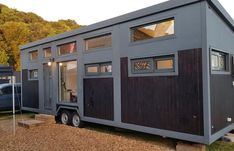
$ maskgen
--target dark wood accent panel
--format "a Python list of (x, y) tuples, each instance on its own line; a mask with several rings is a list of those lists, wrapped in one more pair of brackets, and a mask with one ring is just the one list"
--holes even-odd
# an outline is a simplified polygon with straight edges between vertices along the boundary
[(203, 135), (203, 116), (202, 71), (202, 53), (201, 49), (195, 49), (191, 50), (184, 50), (178, 52), (178, 64), (179, 76), (160, 76), (138, 77), (128, 77), (128, 58), (121, 58), (121, 98), (122, 118), (122, 122), (127, 123), (174, 131), (187, 133), (199, 135)]
[(84, 115), (90, 117), (108, 120), (113, 120), (114, 118), (114, 114), (113, 95), (113, 78), (94, 78), (90, 79), (84, 79)]
[(34, 108), (39, 109), (39, 87), (38, 80), (28, 80), (28, 71), (29, 70), (26, 69), (22, 70), (22, 87), (23, 101), (22, 99), (23, 103), (23, 107)]
[(227, 122), (227, 118), (230, 117), (234, 120), (234, 88), (232, 84), (232, 81), (234, 81), (234, 78), (230, 75), (232, 74), (227, 75), (211, 74), (210, 87), (211, 108), (211, 123), (213, 127), (212, 130), (212, 134), (222, 129), (231, 124), (232, 124), (232, 122), (230, 123)]

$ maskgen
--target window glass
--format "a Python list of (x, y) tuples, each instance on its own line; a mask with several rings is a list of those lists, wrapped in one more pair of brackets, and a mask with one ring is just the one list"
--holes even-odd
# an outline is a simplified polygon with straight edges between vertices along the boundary
[(86, 50), (94, 49), (99, 48), (107, 48), (112, 46), (112, 41), (111, 34), (106, 34), (108, 35), (97, 36), (99, 37), (90, 38), (85, 40), (86, 48)]
[(110, 64), (101, 64), (100, 68), (100, 72), (103, 73), (112, 73), (112, 65)]
[(103, 75), (108, 74), (106, 75), (111, 74), (112, 74), (112, 65), (109, 61), (109, 63), (105, 63), (91, 64), (85, 65), (86, 73), (87, 76), (94, 75)]
[(69, 54), (73, 53), (77, 51), (76, 48), (76, 43), (74, 42), (70, 42), (72, 43), (69, 43), (61, 45), (58, 46), (58, 51), (59, 55), (62, 55)]
[(132, 72), (135, 73), (143, 73), (159, 72), (170, 72), (174, 71), (174, 55), (172, 56), (165, 56), (155, 57), (147, 58), (137, 59), (131, 60), (132, 68)]
[(131, 39), (133, 42), (138, 41), (150, 39), (154, 38), (161, 37), (169, 35), (173, 35), (174, 33), (174, 19), (168, 19), (163, 21), (162, 21), (145, 25), (140, 26), (131, 28)]
[(70, 102), (72, 103), (77, 102), (77, 67), (77, 61), (71, 61), (67, 62), (60, 62), (59, 65), (59, 101), (62, 102)]
[(212, 70), (217, 71), (223, 71), (227, 70), (227, 58), (228, 60), (227, 56), (229, 56), (225, 53), (220, 52), (216, 51), (213, 50), (211, 53), (212, 54), (211, 57), (211, 62)]
[(47, 47), (49, 48), (45, 48), (43, 49), (44, 53), (44, 57), (46, 58), (51, 57), (52, 53), (51, 51), (51, 47)]
[(167, 58), (163, 59), (156, 59), (155, 61), (156, 69), (159, 70), (168, 70), (169, 68), (169, 70), (174, 68), (174, 64), (173, 66), (174, 62), (172, 58), (165, 59)]
[(89, 74), (97, 74), (98, 72), (98, 65), (89, 65), (91, 66), (87, 66), (86, 69), (86, 73)]
[(33, 60), (37, 60), (38, 58), (38, 51), (31, 51), (33, 52), (29, 52), (31, 62)]
[(29, 70), (29, 78), (32, 79), (37, 79), (38, 77), (38, 70), (36, 69), (32, 70)]
[(133, 68), (134, 72), (139, 72), (137, 71), (141, 72), (143, 71), (144, 72), (151, 72), (152, 70), (152, 59), (141, 59), (137, 60), (133, 60)]

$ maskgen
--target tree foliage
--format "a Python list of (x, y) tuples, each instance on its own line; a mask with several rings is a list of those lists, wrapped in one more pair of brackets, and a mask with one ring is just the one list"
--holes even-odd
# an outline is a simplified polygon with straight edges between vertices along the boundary
[(19, 46), (27, 43), (58, 34), (75, 29), (81, 27), (73, 20), (60, 20), (56, 22), (50, 22), (45, 20), (39, 16), (33, 13), (27, 13), (19, 11), (15, 9), (8, 8), (7, 6), (0, 4), (0, 63), (12, 65), (16, 70), (20, 71), (20, 53)]

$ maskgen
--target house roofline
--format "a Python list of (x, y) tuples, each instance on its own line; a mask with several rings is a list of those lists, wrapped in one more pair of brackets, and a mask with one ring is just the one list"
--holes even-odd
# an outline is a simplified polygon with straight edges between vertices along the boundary
[(140, 18), (147, 16), (148, 16), (166, 11), (177, 8), (196, 3), (203, 1), (207, 1), (209, 4), (227, 24), (234, 32), (234, 22), (232, 18), (223, 7), (217, 0), (171, 0), (145, 8), (126, 14), (103, 21), (83, 27), (67, 32), (51, 37), (42, 39), (34, 42), (29, 43), (20, 47), (21, 50), (27, 49), (33, 47), (51, 42), (60, 40), (65, 38), (72, 37), (77, 35), (84, 34), (88, 32), (93, 32), (91, 31), (97, 30), (126, 22)]

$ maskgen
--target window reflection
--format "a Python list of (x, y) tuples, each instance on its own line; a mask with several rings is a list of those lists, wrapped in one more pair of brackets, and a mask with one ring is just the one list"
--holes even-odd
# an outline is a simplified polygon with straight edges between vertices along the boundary
[(69, 43), (61, 45), (58, 46), (59, 55), (62, 55), (69, 54), (73, 53), (77, 51), (76, 48), (76, 43), (74, 42), (70, 43)]
[(163, 21), (151, 24), (135, 27), (134, 27), (131, 29), (132, 33), (132, 40), (133, 42), (138, 41), (150, 39), (158, 37), (161, 37), (169, 35), (173, 35), (174, 33), (174, 19), (168, 19)]

